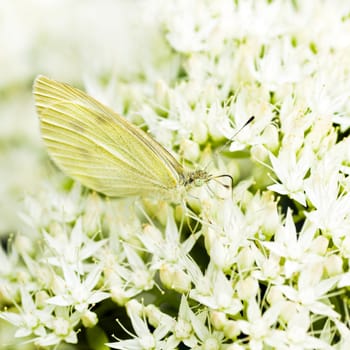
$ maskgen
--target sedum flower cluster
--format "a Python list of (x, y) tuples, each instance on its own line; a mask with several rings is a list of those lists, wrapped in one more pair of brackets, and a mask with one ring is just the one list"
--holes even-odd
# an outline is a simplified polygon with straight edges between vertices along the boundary
[[(348, 349), (350, 345), (349, 291), (350, 283), (350, 140), (348, 136), (350, 117), (350, 4), (342, 0), (276, 1), (186, 0), (165, 2), (145, 1), (139, 25), (144, 25), (145, 35), (140, 39), (139, 75), (129, 71), (112, 73), (107, 78), (95, 72), (85, 81), (88, 92), (149, 132), (189, 169), (204, 168), (214, 175), (229, 174), (234, 180), (234, 187), (227, 186), (225, 177), (214, 179), (205, 186), (191, 190), (181, 204), (156, 198), (104, 198), (59, 175), (42, 182), (42, 190), (25, 198), (20, 216), (27, 227), (12, 237), (0, 252), (0, 318), (15, 326), (15, 337), (45, 349), (67, 343), (101, 349), (200, 349), (205, 350), (282, 349)], [(240, 131), (236, 133), (253, 114), (256, 119)]]

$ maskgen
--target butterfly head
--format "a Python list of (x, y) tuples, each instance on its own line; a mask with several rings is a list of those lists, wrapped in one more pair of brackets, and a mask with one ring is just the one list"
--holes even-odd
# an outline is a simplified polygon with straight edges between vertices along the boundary
[(196, 187), (200, 187), (204, 184), (209, 181), (211, 177), (210, 174), (203, 170), (195, 170), (195, 171), (187, 173), (183, 178), (183, 185), (186, 187), (192, 187), (192, 186)]
[[(200, 187), (212, 180), (219, 183), (222, 186), (227, 189), (232, 189), (233, 187), (233, 180), (232, 176), (228, 174), (216, 175), (212, 175), (207, 172), (203, 170), (195, 170), (195, 171), (185, 174), (182, 179), (182, 185), (186, 188), (188, 189), (192, 187)], [(229, 184), (228, 184), (219, 180), (223, 178), (227, 178), (229, 180)]]

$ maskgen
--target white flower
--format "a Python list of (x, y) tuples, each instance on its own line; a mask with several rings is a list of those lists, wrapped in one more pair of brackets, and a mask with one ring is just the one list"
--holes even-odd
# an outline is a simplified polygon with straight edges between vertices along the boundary
[[(216, 112), (207, 123), (213, 124), (218, 131), (227, 138), (232, 141), (230, 145), (230, 151), (234, 152), (237, 151), (242, 150), (248, 145), (259, 145), (271, 142), (271, 140), (265, 140), (263, 136), (260, 136), (264, 129), (270, 125), (273, 117), (273, 110), (271, 105), (266, 103), (265, 99), (261, 98), (261, 96), (267, 94), (268, 90), (263, 87), (259, 88), (254, 87), (250, 87), (243, 90), (239, 90), (234, 98), (230, 99), (221, 113)], [(251, 116), (255, 116), (254, 121), (242, 129), (241, 129)], [(231, 115), (234, 119), (234, 125), (232, 125)]]
[(172, 11), (169, 11), (169, 17), (166, 23), (166, 28), (168, 32), (166, 36), (168, 41), (177, 51), (184, 52), (195, 52), (209, 49), (207, 41), (210, 35), (219, 20), (214, 18), (205, 6), (200, 2), (196, 0), (190, 0), (188, 1), (181, 1), (172, 7)]
[(251, 195), (246, 190), (245, 186), (249, 186), (249, 182), (241, 187), (235, 188), (233, 193), (234, 199), (218, 200), (211, 199), (209, 203), (210, 207), (205, 214), (205, 220), (210, 223), (207, 228), (203, 233), (207, 250), (212, 262), (219, 268), (225, 271), (231, 268), (237, 259), (239, 250), (248, 245), (249, 243), (248, 239), (253, 237), (259, 229), (261, 224), (259, 218), (265, 219), (264, 215), (253, 215), (250, 221), (250, 212), (244, 213), (242, 209), (242, 205), (239, 201), (245, 202), (245, 195), (249, 198), (244, 205), (250, 206)]
[[(336, 349), (343, 350), (345, 350), (349, 348), (350, 344), (350, 331), (349, 324), (344, 323), (338, 320), (335, 320), (334, 322), (338, 329), (341, 337), (340, 340), (336, 346)], [(349, 322), (350, 321), (346, 322), (349, 323)]]
[(261, 244), (270, 250), (270, 252), (284, 259), (284, 273), (287, 278), (291, 278), (293, 274), (302, 270), (303, 268), (312, 265), (321, 265), (324, 259), (312, 250), (314, 243), (314, 237), (316, 233), (316, 226), (305, 221), (303, 228), (300, 232), (297, 232), (293, 219), (291, 211), (288, 210), (285, 223), (276, 233), (274, 241), (270, 242), (261, 242)]
[(37, 228), (47, 227), (51, 221), (56, 222), (63, 222), (68, 223), (76, 220), (82, 208), (81, 206), (82, 202), (81, 187), (77, 182), (69, 192), (59, 191), (51, 184), (47, 184), (44, 189), (39, 193), (37, 198), (28, 196), (25, 201), (26, 211), (21, 214), (21, 216), (30, 227)]
[(182, 298), (181, 308), (179, 314), (179, 321), (176, 326), (177, 335), (179, 335), (179, 327), (185, 327), (185, 331), (188, 331), (187, 335), (190, 336), (189, 339), (182, 339), (185, 344), (193, 349), (219, 349), (224, 340), (224, 335), (221, 331), (212, 330), (207, 324), (209, 317), (208, 313), (206, 311), (200, 312), (196, 314), (190, 309), (187, 303)]
[(41, 337), (46, 336), (46, 326), (48, 322), (51, 318), (52, 306), (46, 306), (44, 309), (38, 308), (29, 292), (27, 291), (25, 287), (21, 287), (20, 290), (22, 303), (19, 313), (9, 312), (0, 312), (0, 318), (6, 320), (16, 326), (17, 328), (15, 335), (15, 337), (25, 337), (32, 334)]
[(350, 204), (349, 193), (341, 192), (343, 177), (340, 171), (341, 163), (344, 156), (344, 151), (339, 143), (339, 146), (333, 149), (321, 160), (312, 168), (312, 172), (310, 178), (305, 181), (305, 187), (306, 194), (315, 209), (306, 213), (307, 217), (319, 228), (327, 235), (331, 236), (337, 245), (341, 245), (341, 241), (344, 237), (345, 233), (350, 229), (350, 216), (349, 218)]
[(7, 252), (0, 246), (0, 267), (1, 265), (0, 274), (0, 302), (5, 304), (5, 303), (13, 301), (18, 290), (17, 283), (13, 283), (12, 278), (13, 280), (13, 273), (19, 264), (20, 256), (14, 248)]
[(253, 298), (248, 302), (247, 311), (247, 320), (238, 320), (237, 325), (245, 335), (249, 336), (249, 349), (256, 350), (262, 349), (266, 346), (271, 346), (275, 348), (281, 348), (285, 342), (285, 336), (283, 332), (275, 329), (275, 325), (278, 321), (278, 317), (281, 311), (281, 305), (278, 303), (272, 306), (262, 314), (259, 304)]
[(280, 150), (277, 157), (270, 153), (270, 157), (272, 168), (277, 177), (282, 183), (277, 183), (268, 187), (271, 190), (283, 195), (288, 195), (295, 200), (304, 206), (306, 205), (304, 190), (304, 179), (314, 160), (314, 156), (311, 150), (307, 147), (301, 150), (299, 156), (296, 155), (293, 149), (291, 149), (286, 146), (286, 147)]
[(210, 309), (222, 311), (230, 315), (236, 315), (243, 307), (241, 301), (235, 297), (235, 292), (231, 278), (226, 278), (225, 274), (212, 263), (210, 263), (206, 271), (204, 276), (193, 276), (195, 287), (191, 290), (190, 295), (191, 298), (196, 300), (210, 308)]
[(308, 268), (304, 268), (300, 273), (300, 276), (298, 277), (297, 286), (293, 287), (292, 286), (282, 285), (278, 287), (287, 299), (298, 303), (307, 310), (317, 315), (321, 315), (333, 318), (338, 318), (339, 314), (333, 310), (332, 305), (327, 302), (327, 293), (331, 291), (335, 286), (339, 279), (339, 277), (333, 277), (326, 279), (321, 279), (321, 274), (319, 273), (315, 274), (315, 265)]
[(255, 245), (251, 245), (251, 253), (254, 257), (256, 265), (257, 265), (258, 269), (253, 271), (252, 273), (255, 278), (262, 281), (267, 281), (273, 284), (282, 284), (285, 279), (281, 273), (282, 269), (280, 262), (280, 258), (275, 254), (271, 254), (267, 256), (260, 251)]
[(55, 345), (57, 345), (64, 341), (64, 342), (74, 344), (78, 342), (77, 330), (74, 330), (78, 324), (80, 320), (80, 316), (78, 312), (72, 312), (66, 308), (55, 308), (53, 316), (47, 321), (46, 325), (49, 330), (46, 335), (34, 338), (34, 341), (36, 345), (44, 347)]
[(86, 276), (82, 277), (72, 268), (63, 262), (61, 266), (63, 271), (64, 281), (65, 286), (63, 291), (57, 291), (58, 293), (54, 296), (48, 299), (47, 302), (52, 305), (63, 306), (73, 306), (78, 312), (85, 312), (91, 306), (109, 297), (111, 294), (95, 289), (102, 271), (102, 265), (95, 265)]
[(83, 230), (81, 218), (78, 218), (71, 232), (67, 232), (68, 228), (60, 232), (54, 236), (44, 232), (44, 238), (49, 249), (53, 252), (53, 256), (47, 258), (47, 262), (52, 265), (57, 267), (61, 266), (62, 261), (77, 269), (78, 273), (83, 273), (87, 267), (82, 263), (92, 257), (99, 251), (106, 242), (106, 240), (102, 240), (96, 241), (88, 238), (85, 231)]
[(188, 289), (190, 280), (189, 281), (188, 272), (194, 263), (187, 256), (196, 241), (198, 234), (191, 235), (185, 241), (181, 242), (181, 237), (173, 217), (170, 210), (168, 213), (168, 218), (164, 236), (154, 227), (150, 226), (146, 226), (144, 232), (139, 237), (140, 240), (152, 255), (151, 270), (160, 270), (160, 276), (164, 284), (168, 287), (183, 292)]
[(332, 349), (325, 341), (314, 336), (310, 335), (310, 328), (311, 322), (308, 311), (304, 309), (297, 313), (289, 320), (285, 333), (286, 340), (286, 344), (289, 344), (284, 348), (303, 349)]
[(119, 349), (124, 350), (128, 349), (133, 350), (173, 350), (179, 342), (174, 338), (165, 339), (163, 338), (173, 330), (173, 322), (164, 322), (160, 324), (151, 332), (145, 318), (140, 315), (140, 308), (136, 301), (131, 301), (126, 305), (127, 307), (128, 315), (130, 319), (136, 335), (132, 339), (126, 340), (119, 340), (116, 342), (105, 344), (114, 349)]
[(298, 82), (308, 73), (304, 68), (305, 62), (311, 55), (313, 53), (305, 48), (294, 48), (289, 37), (286, 36), (281, 39), (275, 39), (270, 45), (266, 47), (262, 56), (256, 58), (256, 60), (251, 62), (251, 72), (254, 78), (258, 81), (265, 87), (271, 91), (278, 90), (282, 85)]
[(142, 259), (137, 251), (124, 242), (123, 249), (125, 256), (125, 261), (115, 261), (113, 254), (113, 252), (110, 252), (111, 256), (111, 261), (108, 259), (105, 260), (105, 280), (110, 290), (112, 299), (116, 302), (121, 305), (125, 304), (125, 302), (143, 291), (150, 290), (154, 284), (154, 271), (148, 267), (146, 263)]
[(182, 294), (178, 315), (174, 329), (174, 336), (178, 339), (182, 341), (187, 347), (193, 348), (197, 343), (197, 339), (193, 327), (193, 321), (196, 316), (190, 308), (187, 301), (186, 297)]

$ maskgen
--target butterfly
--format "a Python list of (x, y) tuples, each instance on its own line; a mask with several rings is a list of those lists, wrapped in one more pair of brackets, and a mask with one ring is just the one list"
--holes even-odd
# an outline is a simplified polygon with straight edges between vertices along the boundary
[(67, 84), (56, 81), (41, 75), (35, 79), (33, 90), (37, 112), (39, 116), (42, 137), (47, 147), (49, 154), (56, 164), (68, 175), (87, 187), (111, 197), (146, 196), (158, 196), (165, 198), (181, 195), (193, 186), (201, 186), (215, 177), (203, 170), (190, 171), (185, 169), (164, 147), (144, 131), (82, 91)]

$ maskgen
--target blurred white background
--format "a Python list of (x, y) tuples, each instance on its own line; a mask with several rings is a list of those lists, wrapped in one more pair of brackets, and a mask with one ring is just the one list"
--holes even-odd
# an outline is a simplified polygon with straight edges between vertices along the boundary
[(142, 70), (142, 62), (153, 54), (148, 40), (143, 40), (143, 36), (152, 34), (153, 19), (156, 14), (151, 11), (150, 1), (142, 0), (11, 0), (0, 0), (0, 7), (0, 199), (0, 237), (19, 230), (18, 204), (26, 193), (34, 193), (45, 175), (44, 163), (46, 155), (41, 139), (31, 91), (33, 80), (37, 74), (43, 74), (55, 79), (79, 86), (88, 85), (89, 80), (95, 80), (117, 76), (131, 76)]

